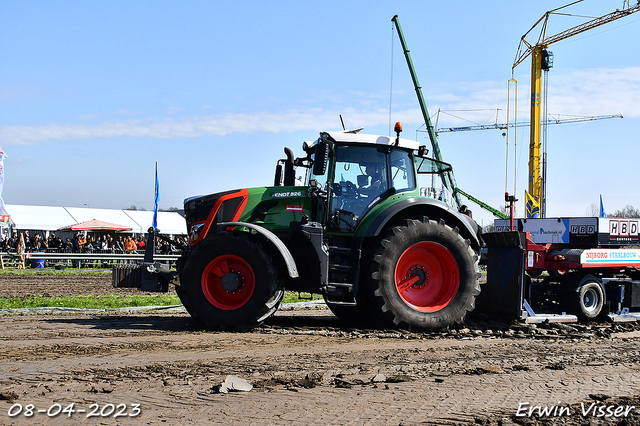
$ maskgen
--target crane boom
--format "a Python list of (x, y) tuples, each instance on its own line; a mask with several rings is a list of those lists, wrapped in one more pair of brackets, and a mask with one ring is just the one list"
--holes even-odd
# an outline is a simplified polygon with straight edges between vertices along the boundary
[[(573, 27), (551, 36), (545, 37), (547, 21), (550, 15), (561, 9), (583, 1), (584, 0), (580, 0), (550, 11), (546, 12), (526, 34), (522, 36), (521, 40), (512, 69), (513, 69), (528, 57), (538, 45), (547, 47), (553, 43), (557, 42), (581, 33), (640, 11), (640, 3), (635, 6), (623, 8)], [(526, 37), (541, 21), (543, 26), (537, 43), (533, 45), (526, 41)], [(528, 48), (522, 49), (523, 44)]]
[[(529, 168), (528, 185), (528, 191), (526, 199), (530, 200), (531, 206), (526, 211), (533, 211), (535, 206), (540, 207), (543, 203), (541, 167), (541, 110), (542, 100), (541, 91), (542, 70), (547, 70), (551, 68), (553, 63), (553, 55), (546, 50), (551, 44), (627, 16), (640, 11), (640, 3), (630, 8), (626, 0), (623, 8), (550, 36), (546, 36), (547, 23), (550, 16), (559, 10), (583, 1), (579, 0), (545, 13), (521, 39), (518, 48), (512, 70), (512, 76), (516, 66), (529, 56), (531, 56), (531, 97), (530, 120)], [(529, 43), (525, 38), (541, 23), (541, 30), (536, 44)]]
[[(486, 125), (480, 125), (456, 127), (442, 127), (437, 129), (436, 133), (454, 132), (463, 131), (490, 130), (504, 130), (515, 127), (525, 127), (530, 126), (530, 122), (524, 122), (520, 123), (498, 123)], [(623, 115), (604, 115), (602, 116), (595, 116), (577, 117), (566, 119), (547, 119), (547, 125), (560, 124), (565, 124), (592, 121), (616, 118), (623, 118)]]

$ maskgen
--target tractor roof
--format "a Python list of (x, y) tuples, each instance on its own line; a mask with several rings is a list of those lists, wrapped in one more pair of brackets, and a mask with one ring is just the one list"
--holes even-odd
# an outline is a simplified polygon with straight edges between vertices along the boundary
[[(322, 140), (322, 134), (326, 134), (337, 143), (355, 143), (362, 144), (385, 145), (389, 145), (394, 146), (396, 143), (396, 138), (387, 136), (364, 134), (335, 131), (333, 132), (323, 132), (318, 140), (311, 142), (305, 142), (305, 145), (310, 148)], [(400, 138), (398, 146), (405, 149), (416, 150), (419, 148), (419, 142)]]

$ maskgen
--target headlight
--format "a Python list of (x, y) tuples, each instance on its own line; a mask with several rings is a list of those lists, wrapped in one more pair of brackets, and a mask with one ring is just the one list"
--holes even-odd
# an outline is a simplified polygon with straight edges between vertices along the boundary
[(190, 242), (191, 243), (193, 244), (200, 236), (200, 234), (204, 225), (204, 223), (200, 223), (192, 226), (190, 232), (189, 236)]

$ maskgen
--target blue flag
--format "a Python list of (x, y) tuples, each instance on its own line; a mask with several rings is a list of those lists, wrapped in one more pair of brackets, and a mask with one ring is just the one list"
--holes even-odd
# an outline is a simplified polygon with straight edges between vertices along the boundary
[(599, 217), (607, 217), (603, 205), (602, 197), (600, 194), (600, 208)]
[(159, 191), (159, 184), (157, 168), (157, 163), (156, 161), (155, 180), (155, 203), (154, 208), (153, 223), (152, 227), (157, 228), (157, 220), (158, 206), (160, 198)]

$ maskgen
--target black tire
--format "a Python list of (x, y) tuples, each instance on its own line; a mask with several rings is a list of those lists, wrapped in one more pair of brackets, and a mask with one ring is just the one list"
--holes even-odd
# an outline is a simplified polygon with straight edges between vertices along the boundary
[(357, 324), (359, 319), (359, 315), (360, 311), (359, 306), (339, 305), (328, 303), (325, 296), (325, 302), (333, 314), (340, 320), (345, 323), (350, 324)]
[(476, 296), (480, 294), (479, 279), (478, 257), (471, 247), (469, 240), (463, 239), (456, 228), (452, 229), (442, 221), (436, 222), (424, 217), (423, 221), (411, 220), (404, 226), (394, 227), (386, 237), (380, 241), (371, 263), (371, 288), (377, 316), (387, 326), (404, 328), (414, 331), (431, 331), (442, 330), (462, 322), (468, 312), (474, 309)]
[(356, 297), (357, 305), (354, 306), (348, 305), (339, 305), (327, 303), (327, 305), (333, 314), (343, 323), (348, 326), (367, 328), (379, 328), (381, 324), (371, 317), (370, 313), (367, 309), (368, 307), (370, 311), (370, 304), (363, 301), (361, 297)]
[(176, 293), (179, 298), (183, 304), (183, 305), (192, 318), (193, 317), (194, 317), (192, 306), (190, 304), (186, 304), (185, 301), (182, 289), (183, 287), (180, 285), (176, 285), (175, 288)]
[(590, 280), (587, 281), (579, 287), (575, 295), (574, 304), (574, 311), (580, 322), (586, 322), (593, 321), (600, 318), (605, 301), (605, 296), (602, 288), (598, 282)]
[(252, 240), (249, 234), (242, 233), (222, 232), (211, 239), (207, 239), (198, 245), (187, 260), (180, 273), (180, 288), (177, 293), (190, 315), (207, 329), (246, 331), (259, 325), (266, 319), (275, 313), (284, 294), (282, 282), (277, 265), (267, 250), (258, 242)]

